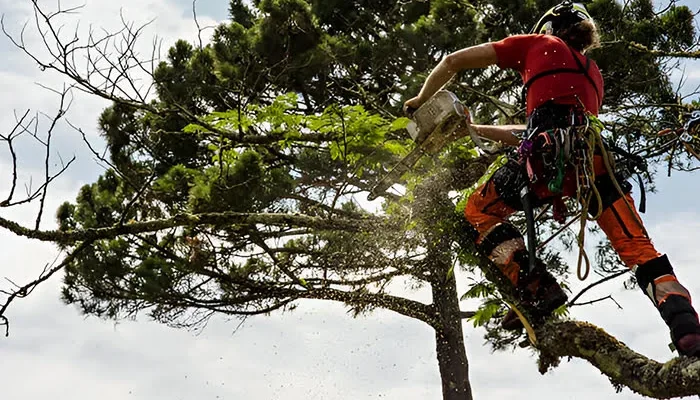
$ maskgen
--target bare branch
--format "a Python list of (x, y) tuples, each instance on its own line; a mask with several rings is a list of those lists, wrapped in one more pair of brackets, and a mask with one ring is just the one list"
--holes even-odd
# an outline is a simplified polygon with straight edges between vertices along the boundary
[(385, 308), (400, 314), (423, 321), (432, 326), (437, 326), (438, 323), (436, 314), (433, 306), (404, 298), (381, 293), (373, 293), (361, 290), (361, 291), (350, 292), (329, 288), (309, 290), (299, 293), (299, 298), (332, 300), (343, 302), (343, 303), (363, 307), (369, 306), (373, 307)]
[(18, 133), (16, 137), (15, 134), (22, 125), (29, 114), (30, 110), (27, 110), (17, 121), (15, 125), (10, 134), (0, 136), (0, 139), (7, 141), (9, 150), (11, 154), (13, 167), (13, 172), (12, 183), (10, 191), (7, 198), (1, 202), (0, 201), (0, 206), (6, 206), (11, 203), (16, 188), (18, 176), (17, 169), (17, 155), (15, 149), (13, 145), (13, 140), (23, 132)]
[[(568, 306), (576, 305), (576, 301), (587, 292), (595, 287), (600, 285), (606, 282), (617, 278), (621, 276), (629, 273), (629, 270), (621, 270), (600, 280), (589, 285), (580, 292), (569, 301)], [(581, 305), (583, 304), (578, 304)]]
[[(76, 83), (75, 87), (80, 90), (114, 102), (132, 107), (158, 113), (157, 109), (144, 101), (145, 96), (137, 91), (132, 95), (127, 93), (121, 86), (122, 80), (126, 79), (128, 85), (134, 84), (132, 78), (127, 74), (131, 69), (138, 68), (142, 64), (152, 62), (148, 60), (141, 60), (134, 58), (134, 53), (121, 53), (116, 64), (111, 59), (107, 48), (113, 40), (121, 35), (125, 47), (132, 46), (150, 21), (135, 29), (129, 24), (125, 23), (121, 30), (114, 33), (108, 33), (99, 39), (95, 39), (91, 30), (86, 44), (80, 46), (77, 32), (67, 41), (62, 40), (59, 30), (54, 27), (56, 17), (61, 15), (70, 14), (82, 8), (82, 6), (65, 9), (59, 7), (57, 11), (50, 13), (44, 12), (39, 5), (37, 0), (32, 0), (34, 11), (34, 23), (45, 48), (51, 57), (49, 61), (43, 60), (29, 50), (25, 42), (24, 37), (27, 25), (23, 27), (17, 38), (8, 32), (4, 17), (0, 18), (0, 27), (7, 38), (20, 50), (32, 59), (43, 70), (53, 70), (69, 78)], [(85, 73), (79, 72), (75, 57), (83, 52), (87, 53), (87, 65)], [(116, 68), (117, 78), (101, 74), (102, 68), (98, 66), (97, 62), (106, 62), (108, 67)], [(93, 76), (105, 78), (102, 83), (92, 83)], [(97, 52), (97, 57), (90, 54), (91, 50)], [(122, 96), (116, 95), (118, 91)]]
[(285, 275), (291, 279), (291, 281), (296, 283), (304, 287), (308, 285), (305, 282), (294, 275), (288, 267), (278, 260), (275, 254), (265, 242), (258, 233), (255, 228), (251, 231), (251, 235), (253, 242), (264, 250), (272, 260), (275, 266), (281, 270)]
[(131, 199), (124, 208), (119, 224), (122, 225), (126, 223), (128, 218), (129, 212), (142, 196), (156, 178), (157, 178), (155, 169), (148, 178), (140, 188), (134, 194)]
[(39, 198), (44, 189), (56, 179), (69, 169), (69, 168), (76, 159), (75, 155), (66, 163), (62, 167), (56, 174), (50, 175), (48, 179), (39, 187), (35, 190), (31, 191), (31, 180), (27, 192), (27, 196), (25, 199), (17, 201), (4, 201), (0, 203), (0, 207), (9, 207), (29, 203)]
[[(59, 108), (56, 115), (51, 121), (51, 123), (47, 131), (47, 137), (45, 145), (45, 171), (44, 182), (41, 189), (41, 194), (39, 210), (38, 211), (35, 226), (37, 231), (40, 227), (42, 217), (49, 185), (58, 175), (54, 176), (50, 176), (50, 163), (51, 141), (53, 132), (58, 122), (66, 113), (70, 108), (73, 99), (66, 105), (66, 96), (71, 92), (65, 86), (63, 91), (61, 94)], [(65, 165), (61, 172), (65, 171), (67, 167)]]
[(201, 34), (202, 34), (202, 29), (200, 26), (197, 16), (197, 12), (196, 8), (197, 0), (193, 0), (192, 3), (192, 9), (193, 19), (195, 23), (196, 27), (198, 31), (198, 35), (199, 49), (201, 50), (203, 47), (203, 42)]
[(5, 326), (5, 337), (9, 336), (9, 329), (10, 327), (9, 320), (5, 314), (8, 308), (13, 301), (19, 298), (23, 298), (29, 295), (36, 287), (50, 278), (56, 273), (60, 271), (69, 264), (83, 251), (91, 245), (94, 241), (84, 241), (76, 248), (60, 263), (50, 268), (47, 266), (37, 279), (29, 283), (22, 286), (11, 292), (5, 302), (0, 307), (0, 326)]
[[(103, 163), (113, 170), (125, 183), (129, 185), (135, 190), (140, 191), (141, 188), (130, 179), (115, 166), (112, 162), (107, 159), (105, 155), (101, 155), (94, 147), (91, 142), (87, 138), (85, 132), (80, 128), (68, 121), (68, 125), (79, 133), (81, 134), (83, 141), (94, 156), (97, 160)], [(103, 168), (108, 169), (104, 165)]]
[(619, 309), (622, 309), (622, 306), (610, 295), (609, 295), (597, 299), (581, 303), (570, 303), (569, 306), (571, 307), (576, 306), (580, 306), (591, 305), (602, 302), (606, 300), (610, 300), (616, 304)]

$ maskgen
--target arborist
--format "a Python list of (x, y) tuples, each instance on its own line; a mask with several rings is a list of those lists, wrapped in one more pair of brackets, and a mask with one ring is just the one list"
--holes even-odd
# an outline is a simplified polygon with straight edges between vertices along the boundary
[[(404, 111), (416, 110), (460, 71), (496, 65), (503, 69), (514, 69), (521, 74), (526, 94), (527, 125), (492, 126), (472, 125), (481, 137), (517, 147), (517, 152), (469, 197), (464, 213), (472, 228), (477, 248), (491, 259), (518, 290), (523, 300), (537, 310), (537, 318), (542, 321), (567, 301), (567, 296), (541, 260), (532, 257), (519, 230), (505, 220), (513, 213), (550, 204), (557, 219), (566, 211), (565, 198), (576, 198), (581, 206), (582, 220), (595, 219), (621, 259), (635, 274), (639, 286), (651, 300), (670, 329), (671, 339), (680, 355), (700, 357), (700, 325), (688, 291), (678, 280), (669, 259), (655, 249), (634, 206), (630, 184), (615, 174), (600, 135), (603, 125), (597, 118), (604, 94), (604, 82), (598, 67), (584, 52), (599, 45), (596, 25), (583, 4), (565, 1), (545, 12), (529, 34), (514, 35), (502, 40), (465, 48), (444, 57), (427, 78), (418, 96), (405, 102)], [(512, 310), (504, 318), (502, 324), (505, 329), (520, 329), (521, 323)], [(515, 136), (514, 132), (522, 132), (522, 137)]]

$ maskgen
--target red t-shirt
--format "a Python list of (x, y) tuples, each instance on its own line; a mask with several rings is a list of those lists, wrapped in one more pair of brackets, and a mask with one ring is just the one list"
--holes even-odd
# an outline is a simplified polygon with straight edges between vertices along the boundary
[(577, 57), (584, 69), (589, 61), (588, 74), (596, 87), (591, 82), (583, 73), (561, 72), (541, 77), (533, 81), (527, 92), (526, 106), (528, 115), (537, 107), (550, 100), (560, 104), (579, 104), (579, 98), (588, 112), (598, 115), (603, 95), (603, 78), (596, 63), (568, 46), (562, 39), (552, 35), (515, 35), (493, 43), (497, 55), (499, 67), (515, 69), (521, 74), (524, 83), (528, 82), (531, 78), (543, 72), (558, 69), (580, 69), (573, 56)]

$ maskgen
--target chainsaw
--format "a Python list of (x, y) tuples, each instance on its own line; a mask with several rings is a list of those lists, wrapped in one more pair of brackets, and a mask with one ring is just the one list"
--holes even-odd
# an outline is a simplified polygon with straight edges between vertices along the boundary
[(395, 183), (408, 171), (413, 167), (422, 156), (426, 155), (431, 156), (436, 154), (448, 144), (463, 136), (465, 129), (477, 147), (478, 151), (488, 154), (493, 154), (498, 151), (500, 145), (479, 137), (471, 124), (470, 114), (468, 110), (453, 93), (445, 90), (440, 90), (410, 115), (411, 120), (406, 128), (412, 139), (416, 144), (415, 148), (395, 165), (370, 191), (368, 200), (374, 200), (382, 194)]

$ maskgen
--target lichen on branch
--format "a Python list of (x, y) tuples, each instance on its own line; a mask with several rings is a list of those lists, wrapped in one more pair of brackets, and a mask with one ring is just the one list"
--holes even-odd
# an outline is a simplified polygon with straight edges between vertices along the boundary
[[(700, 358), (676, 357), (665, 363), (658, 362), (634, 351), (602, 329), (590, 323), (577, 321), (559, 321), (546, 324), (537, 330), (538, 349), (544, 358), (575, 357), (586, 360), (608, 377), (615, 386), (623, 385), (635, 392), (648, 397), (660, 399), (700, 395)], [(550, 365), (542, 365), (542, 373), (548, 369)]]

